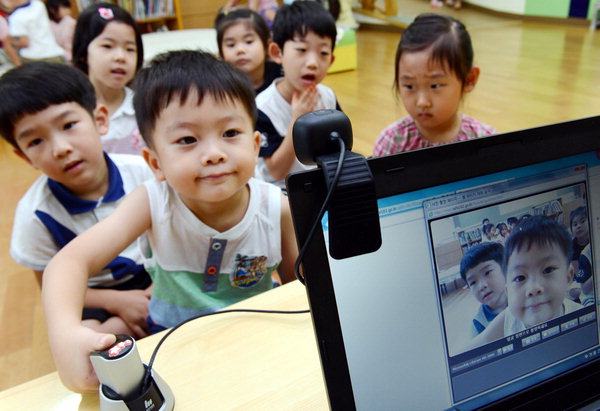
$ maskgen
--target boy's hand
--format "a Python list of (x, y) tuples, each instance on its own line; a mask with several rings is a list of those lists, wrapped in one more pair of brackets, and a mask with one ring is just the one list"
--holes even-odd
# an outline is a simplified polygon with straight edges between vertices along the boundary
[(316, 110), (318, 108), (316, 106), (318, 102), (319, 98), (319, 93), (315, 85), (310, 85), (301, 92), (294, 91), (291, 104), (292, 108), (292, 119), (296, 119), (302, 115)]
[(135, 338), (142, 338), (148, 335), (147, 319), (149, 311), (149, 301), (151, 294), (151, 289), (144, 290), (116, 291), (107, 310), (121, 318), (133, 332)]
[(116, 336), (109, 334), (103, 334), (97, 333), (87, 327), (81, 326), (77, 330), (65, 336), (59, 348), (55, 346), (53, 352), (58, 372), (62, 382), (70, 390), (83, 393), (88, 392), (97, 392), (99, 383), (92, 366), (89, 357), (90, 353), (94, 351), (106, 349), (116, 341)]

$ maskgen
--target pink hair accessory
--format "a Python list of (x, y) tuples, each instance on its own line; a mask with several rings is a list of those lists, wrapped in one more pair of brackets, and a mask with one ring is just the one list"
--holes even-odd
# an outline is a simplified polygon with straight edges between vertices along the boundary
[(102, 7), (98, 9), (99, 14), (103, 19), (108, 20), (112, 20), (114, 17), (113, 11), (110, 8), (106, 8)]

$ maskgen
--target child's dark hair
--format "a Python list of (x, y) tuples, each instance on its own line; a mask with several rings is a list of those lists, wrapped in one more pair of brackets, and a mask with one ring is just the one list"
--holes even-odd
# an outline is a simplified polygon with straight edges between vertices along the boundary
[(59, 22), (60, 21), (58, 13), (61, 6), (67, 8), (71, 8), (70, 0), (46, 0), (45, 5), (47, 9), (48, 14), (51, 20), (55, 22)]
[(460, 264), (460, 274), (463, 280), (466, 282), (466, 274), (469, 270), (483, 262), (490, 261), (496, 261), (500, 267), (502, 267), (503, 261), (504, 248), (500, 243), (494, 242), (483, 242), (469, 248), (462, 258)]
[(540, 247), (547, 246), (554, 244), (558, 247), (568, 261), (571, 254), (572, 243), (570, 235), (566, 228), (551, 218), (543, 215), (536, 215), (528, 218), (521, 222), (512, 232), (505, 242), (505, 248), (503, 264), (503, 270), (505, 274), (509, 259), (513, 252), (520, 251), (523, 247), (528, 251), (534, 244)]
[(571, 212), (569, 216), (570, 222), (570, 227), (572, 228), (573, 223), (575, 219), (575, 218), (580, 217), (587, 220), (588, 218), (587, 207), (585, 206), (580, 206), (571, 211)]
[(43, 62), (32, 62), (15, 68), (5, 73), (0, 79), (0, 131), (0, 135), (15, 148), (19, 150), (14, 134), (14, 127), (18, 121), (27, 115), (36, 113), (44, 110), (50, 106), (73, 102), (78, 104), (92, 115), (96, 105), (96, 98), (93, 86), (83, 73), (75, 68), (64, 64)]
[(72, 52), (73, 54), (72, 61), (74, 65), (88, 75), (88, 48), (90, 43), (103, 32), (106, 26), (112, 22), (117, 22), (125, 24), (129, 26), (134, 30), (135, 36), (137, 56), (136, 71), (140, 69), (143, 63), (143, 45), (140, 30), (132, 16), (124, 9), (114, 4), (108, 3), (97, 3), (89, 6), (82, 11), (77, 20), (74, 36)]
[(133, 102), (136, 118), (140, 133), (149, 147), (153, 147), (153, 134), (157, 119), (162, 111), (173, 101), (184, 104), (191, 92), (197, 92), (199, 106), (205, 96), (210, 95), (219, 101), (239, 101), (247, 111), (254, 125), (257, 115), (254, 90), (247, 75), (233, 68), (227, 63), (205, 52), (186, 50), (181, 50), (161, 54), (154, 58), (148, 66), (140, 70), (134, 82), (135, 93)]
[(503, 228), (509, 229), (508, 228), (508, 227), (506, 223), (502, 222), (496, 225), (496, 228), (500, 233)]
[(333, 52), (335, 45), (337, 33), (335, 22), (332, 16), (320, 3), (313, 1), (296, 1), (289, 5), (284, 5), (278, 10), (272, 26), (273, 40), (283, 51), (284, 45), (287, 41), (292, 40), (297, 36), (304, 37), (310, 30), (319, 36), (331, 39)]
[(217, 34), (217, 42), (220, 56), (223, 57), (222, 45), (224, 36), (227, 29), (236, 24), (241, 23), (254, 30), (262, 42), (265, 53), (267, 52), (270, 39), (270, 31), (265, 21), (261, 15), (252, 10), (245, 8), (239, 8), (228, 12), (224, 11), (219, 12), (215, 20), (215, 27)]
[(397, 48), (395, 60), (395, 68), (394, 89), (399, 92), (399, 63), (402, 56), (405, 52), (419, 52), (431, 47), (431, 60), (445, 67), (456, 75), (464, 87), (468, 75), (473, 66), (474, 53), (470, 36), (465, 27), (460, 21), (451, 17), (438, 14), (426, 13), (418, 16), (403, 32)]
[(508, 217), (507, 220), (507, 224), (509, 225), (514, 224), (518, 224), (518, 219), (515, 217)]
[(494, 224), (488, 223), (486, 224), (484, 224), (482, 228), (484, 235), (487, 235), (488, 231), (490, 231), (493, 227), (494, 229)]

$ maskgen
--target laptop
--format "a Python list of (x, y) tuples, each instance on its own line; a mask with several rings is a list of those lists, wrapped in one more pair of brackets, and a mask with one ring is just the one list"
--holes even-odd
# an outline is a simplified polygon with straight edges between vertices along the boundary
[[(330, 243), (342, 240), (329, 236), (328, 212), (324, 215), (306, 249), (302, 265), (329, 403), (332, 410), (412, 410), (529, 409), (582, 409), (600, 398), (600, 332), (598, 313), (598, 270), (595, 266), (600, 257), (600, 117), (594, 117), (367, 160), (374, 182), (381, 243), (376, 250), (345, 258), (330, 257)], [(509, 220), (541, 215), (561, 225), (571, 236), (570, 217), (574, 210), (585, 210), (589, 233), (589, 248), (585, 251), (591, 271), (591, 289), (584, 298), (572, 295), (581, 284), (573, 279), (563, 296), (576, 304), (545, 321), (512, 332), (502, 329), (502, 336), (474, 344), (473, 321), (482, 305), (460, 274), (461, 260), (473, 247), (486, 242), (506, 243), (499, 228), (489, 240), (483, 231), (484, 218), (496, 226)], [(302, 247), (328, 191), (322, 170), (315, 169), (288, 176), (287, 187), (298, 243)], [(370, 242), (358, 233), (353, 241)]]

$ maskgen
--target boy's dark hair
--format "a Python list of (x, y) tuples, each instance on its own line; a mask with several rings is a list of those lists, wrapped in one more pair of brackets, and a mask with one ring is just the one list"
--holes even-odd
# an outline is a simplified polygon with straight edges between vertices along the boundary
[[(87, 74), (89, 70), (88, 63), (88, 48), (90, 43), (103, 32), (106, 26), (112, 22), (117, 22), (125, 24), (134, 29), (137, 53), (136, 71), (140, 69), (143, 63), (143, 45), (140, 30), (132, 16), (125, 10), (115, 4), (107, 3), (97, 3), (89, 6), (81, 12), (77, 20), (76, 26), (73, 39), (72, 55), (72, 61), (75, 66)], [(107, 13), (100, 14), (99, 9), (109, 9), (113, 17), (107, 17)]]
[(135, 93), (133, 102), (138, 128), (147, 145), (153, 147), (153, 134), (157, 119), (162, 111), (175, 100), (181, 104), (185, 103), (191, 92), (198, 92), (198, 106), (207, 94), (220, 101), (229, 101), (238, 100), (247, 111), (254, 125), (257, 115), (254, 90), (247, 75), (233, 68), (227, 63), (205, 52), (186, 50), (180, 50), (161, 54), (152, 60), (148, 67), (144, 67), (137, 75), (134, 83)]
[(270, 31), (265, 21), (261, 15), (252, 10), (245, 8), (240, 8), (227, 12), (223, 11), (219, 12), (215, 20), (215, 27), (217, 34), (217, 42), (220, 56), (223, 57), (222, 44), (224, 35), (227, 29), (236, 24), (241, 23), (245, 24), (253, 29), (261, 40), (266, 54), (270, 38)]
[(586, 219), (588, 218), (587, 207), (585, 206), (580, 206), (571, 211), (571, 212), (569, 216), (570, 222), (571, 229), (575, 218), (580, 217)]
[(513, 224), (517, 224), (518, 223), (518, 219), (515, 217), (508, 217), (507, 220), (507, 224), (509, 225)]
[(468, 74), (473, 66), (474, 53), (470, 36), (462, 22), (452, 17), (438, 14), (426, 13), (418, 16), (403, 32), (397, 48), (395, 60), (395, 68), (394, 89), (399, 93), (399, 63), (403, 53), (421, 51), (431, 47), (431, 57), (432, 61), (440, 64), (455, 74), (464, 86)]
[(502, 268), (504, 248), (500, 243), (494, 242), (483, 242), (469, 248), (462, 258), (460, 264), (460, 274), (463, 280), (466, 282), (466, 273), (471, 269), (481, 263), (492, 260), (498, 263), (498, 265)]
[(92, 115), (96, 105), (96, 98), (93, 86), (83, 73), (75, 68), (64, 64), (43, 62), (32, 62), (12, 69), (0, 77), (0, 127), (0, 135), (15, 148), (19, 149), (14, 136), (14, 126), (25, 115), (37, 113), (53, 105), (73, 102), (78, 104)]
[(543, 215), (536, 215), (528, 218), (521, 222), (512, 232), (505, 242), (505, 249), (503, 263), (503, 270), (505, 274), (509, 259), (513, 252), (519, 251), (524, 247), (527, 251), (534, 244), (540, 247), (556, 244), (565, 257), (568, 262), (570, 259), (572, 244), (570, 235), (566, 228), (551, 218)]
[(332, 47), (332, 52), (335, 46), (337, 31), (335, 22), (332, 16), (320, 3), (313, 1), (296, 1), (289, 5), (283, 5), (278, 11), (276, 15), (272, 26), (273, 40), (282, 51), (286, 42), (292, 40), (297, 36), (304, 37), (310, 30), (319, 36), (331, 39)]
[(58, 16), (58, 12), (60, 7), (71, 8), (70, 0), (46, 0), (45, 3), (50, 19), (55, 22), (59, 22), (60, 20)]

